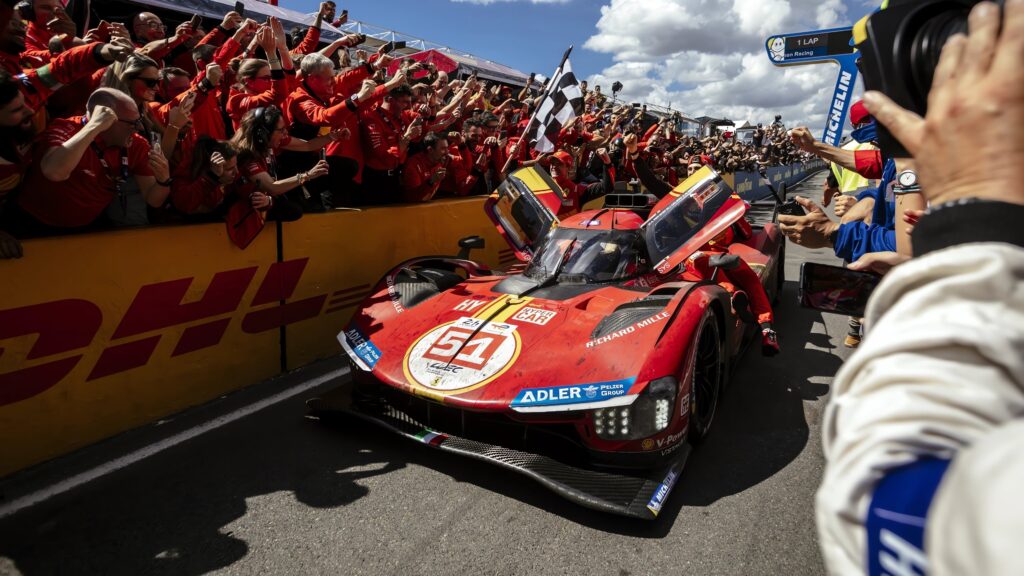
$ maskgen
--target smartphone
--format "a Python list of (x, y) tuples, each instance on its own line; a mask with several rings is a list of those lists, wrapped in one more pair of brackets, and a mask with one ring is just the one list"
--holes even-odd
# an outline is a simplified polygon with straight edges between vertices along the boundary
[(778, 210), (779, 214), (790, 216), (805, 216), (806, 212), (802, 206), (797, 203), (795, 199), (792, 199), (779, 205)]
[(340, 19), (343, 20), (347, 19), (348, 15), (348, 10), (346, 9), (344, 9), (341, 14)]
[(881, 280), (880, 276), (870, 273), (850, 270), (846, 268), (809, 262), (804, 262), (801, 266), (801, 272), (797, 298), (802, 306), (823, 311), (857, 317), (862, 317), (871, 294)]
[(384, 52), (389, 53), (406, 47), (406, 41), (391, 41), (393, 42), (388, 42), (385, 46)]
[(327, 157), (326, 152), (326, 148), (321, 148), (319, 152), (319, 159), (323, 161), (326, 161)]
[(202, 17), (196, 13), (191, 19), (190, 23), (193, 31), (197, 30), (201, 25), (202, 21)]
[(240, 15), (240, 16), (244, 17), (245, 13), (245, 6), (244, 2), (240, 1), (236, 1), (234, 5), (234, 11)]

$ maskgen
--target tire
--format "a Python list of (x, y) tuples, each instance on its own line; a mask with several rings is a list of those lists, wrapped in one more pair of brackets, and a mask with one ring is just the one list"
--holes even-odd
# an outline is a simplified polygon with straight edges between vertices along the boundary
[(691, 371), (688, 436), (690, 442), (695, 445), (699, 444), (707, 437), (722, 396), (725, 367), (722, 355), (722, 342), (718, 322), (715, 314), (709, 314), (705, 318), (693, 343), (697, 348), (694, 356), (694, 365)]

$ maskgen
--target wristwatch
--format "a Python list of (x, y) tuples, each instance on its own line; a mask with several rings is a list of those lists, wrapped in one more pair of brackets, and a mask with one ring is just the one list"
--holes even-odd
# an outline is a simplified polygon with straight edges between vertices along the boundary
[(918, 184), (916, 172), (908, 169), (898, 173), (893, 188), (893, 193), (898, 195), (901, 194), (921, 192), (921, 188)]

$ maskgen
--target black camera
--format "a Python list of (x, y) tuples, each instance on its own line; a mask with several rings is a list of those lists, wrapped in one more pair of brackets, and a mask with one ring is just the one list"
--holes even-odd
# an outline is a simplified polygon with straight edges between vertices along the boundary
[[(928, 96), (942, 49), (948, 39), (956, 33), (967, 33), (967, 20), (970, 10), (981, 0), (890, 0), (887, 8), (868, 17), (854, 28), (854, 39), (862, 55), (858, 63), (867, 90), (881, 91), (901, 106), (922, 116), (926, 113)], [(877, 130), (879, 145), (888, 157), (909, 157), (908, 151), (879, 123)], [(1001, 9), (1004, 0), (997, 0)]]

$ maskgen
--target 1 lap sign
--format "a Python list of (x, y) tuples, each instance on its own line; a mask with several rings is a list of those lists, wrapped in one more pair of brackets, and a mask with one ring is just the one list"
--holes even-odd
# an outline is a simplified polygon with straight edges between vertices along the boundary
[(431, 330), (418, 339), (407, 351), (404, 365), (405, 373), (411, 384), (442, 393), (461, 393), (486, 384), (499, 376), (513, 363), (520, 347), (520, 341), (515, 325), (499, 323), (488, 323), (472, 318), (463, 318), (455, 322), (444, 324)]
[(826, 63), (839, 63), (840, 69), (827, 115), (828, 119), (821, 141), (839, 147), (842, 136), (844, 121), (847, 117), (858, 72), (856, 64), (860, 54), (855, 51), (852, 41), (852, 28), (847, 27), (790, 34), (775, 35), (766, 39), (765, 48), (768, 57), (775, 66), (785, 66)]

